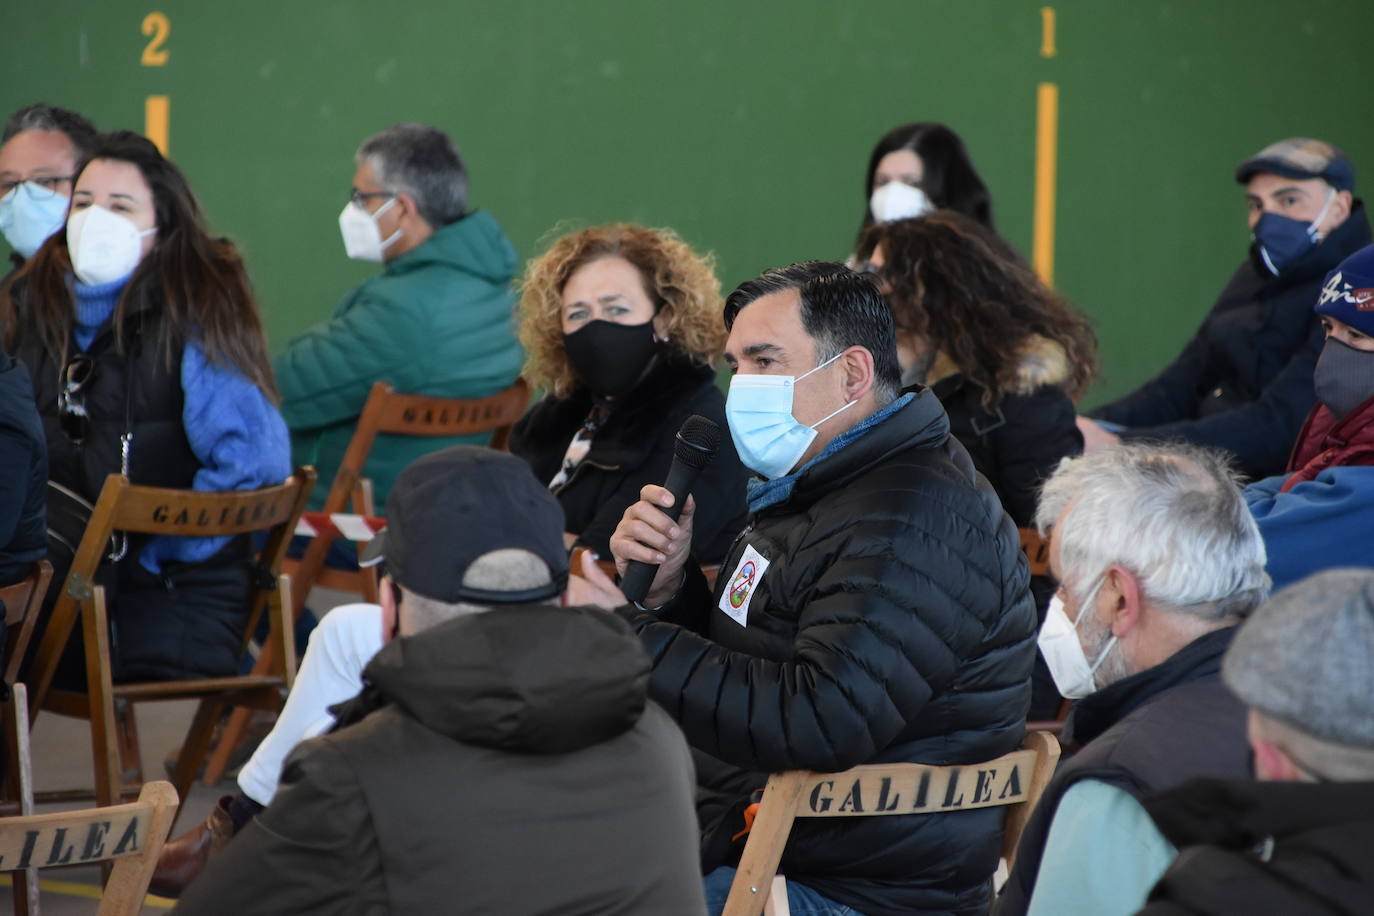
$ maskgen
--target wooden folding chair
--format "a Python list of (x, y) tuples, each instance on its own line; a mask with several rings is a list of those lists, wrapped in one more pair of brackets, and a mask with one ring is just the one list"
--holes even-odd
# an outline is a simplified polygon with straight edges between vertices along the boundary
[(54, 570), (48, 560), (39, 560), (32, 568), (29, 574), (19, 582), (0, 589), (0, 603), (3, 603), (7, 634), (4, 652), (3, 680), (8, 684), (15, 684)]
[[(23, 682), (11, 685), (12, 695), (6, 707), (6, 727), (8, 744), (6, 751), (12, 800), (7, 802), (7, 813), (29, 816), (34, 814), (34, 799), (27, 691)], [(16, 916), (29, 916), (37, 913), (38, 877), (36, 868), (26, 868), (15, 872), (12, 876), (13, 910)]]
[(1004, 825), (1002, 856), (1011, 862), (1030, 813), (1053, 774), (1060, 748), (1053, 736), (1037, 732), (1028, 734), (1022, 749), (985, 763), (950, 766), (930, 766), (919, 764), (880, 764), (860, 766), (841, 773), (789, 771), (770, 776), (753, 822), (722, 916), (754, 916), (786, 913), (786, 884), (776, 872), (795, 818), (924, 814), (996, 806), (1011, 806)]
[[(4, 651), (3, 682), (8, 693), (0, 706), (9, 757), (0, 809), (2, 814), (32, 813), (24, 809), (24, 786), (20, 767), (28, 764), (19, 753), (21, 747), (27, 747), (28, 733), (27, 699), (24, 685), (17, 683), (18, 672), (23, 660), (52, 575), (52, 567), (45, 559), (33, 564), (29, 574), (20, 582), (0, 589), (0, 603), (3, 603), (7, 634)], [(31, 807), (31, 788), (29, 802)]]
[[(387, 382), (375, 382), (321, 509), (325, 513), (346, 513), (351, 503), (354, 515), (377, 516), (370, 483), (363, 475), (366, 462), (378, 435), (387, 434), (417, 437), (453, 437), (492, 433), (491, 447), (506, 451), (511, 428), (525, 410), (531, 393), (523, 379), (517, 379), (513, 385), (491, 396), (478, 399), (443, 398), (399, 393)], [(377, 579), (372, 569), (338, 570), (324, 565), (330, 545), (329, 538), (314, 538), (299, 560), (288, 560), (286, 568), (296, 586), (292, 610), (293, 620), (299, 618), (311, 590), (316, 585), (361, 595), (364, 601), (377, 603)]]
[[(169, 782), (157, 781), (144, 784), (136, 802), (115, 806), (0, 819), (0, 870), (14, 871), (16, 913), (36, 912), (37, 886), (34, 876), (38, 868), (114, 861), (97, 912), (98, 916), (136, 916), (141, 912), (149, 883), (179, 806), (177, 793)], [(19, 881), (21, 875), (30, 880)]]
[[(134, 486), (123, 475), (111, 474), (106, 480), (51, 616), (33, 665), (30, 713), (45, 709), (90, 720), (95, 772), (95, 797), (99, 805), (112, 805), (122, 798), (121, 748), (131, 758), (142, 781), (132, 705), (144, 701), (196, 698), (201, 699), (172, 776), (178, 794), (184, 797), (207, 751), (215, 725), (226, 705), (277, 710), (296, 673), (293, 628), (286, 615), (290, 604), (290, 579), (280, 573), (281, 561), (315, 479), (313, 468), (300, 468), (283, 484), (251, 491), (205, 492)], [(267, 530), (268, 538), (258, 560), (259, 574), (250, 595), (243, 650), (247, 652), (254, 631), (265, 609), (269, 615), (274, 667), (253, 674), (159, 682), (113, 684), (105, 590), (93, 583), (112, 530), (160, 535), (221, 536)], [(87, 669), (87, 692), (51, 690), (52, 678), (78, 615), (81, 619)], [(125, 711), (117, 725), (116, 704)]]

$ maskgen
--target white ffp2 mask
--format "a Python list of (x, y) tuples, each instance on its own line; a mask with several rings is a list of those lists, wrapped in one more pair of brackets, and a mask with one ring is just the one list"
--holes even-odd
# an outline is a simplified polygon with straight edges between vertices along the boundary
[[(1091, 609), (1092, 600), (1085, 601), (1076, 621), (1070, 621), (1060, 598), (1056, 595), (1051, 600), (1038, 639), (1038, 645), (1060, 694), (1068, 699), (1080, 699), (1096, 691), (1094, 675), (1116, 643), (1117, 637), (1113, 635), (1093, 662), (1089, 663), (1076, 630), (1078, 621)], [(1100, 585), (1091, 593), (1091, 599), (1096, 597)]]
[(875, 221), (880, 223), (922, 216), (937, 209), (924, 191), (899, 181), (891, 181), (874, 190), (870, 199), (870, 209)]
[(67, 223), (66, 236), (74, 273), (81, 282), (90, 286), (107, 284), (131, 275), (142, 258), (142, 238), (157, 231), (156, 227), (141, 231), (128, 218), (97, 205), (93, 205), (72, 213)]
[(399, 228), (386, 239), (382, 239), (376, 220), (397, 201), (393, 196), (374, 213), (370, 213), (351, 202), (345, 205), (339, 217), (339, 224), (347, 256), (352, 259), (381, 263), (384, 258), (384, 251), (400, 237), (401, 232)]

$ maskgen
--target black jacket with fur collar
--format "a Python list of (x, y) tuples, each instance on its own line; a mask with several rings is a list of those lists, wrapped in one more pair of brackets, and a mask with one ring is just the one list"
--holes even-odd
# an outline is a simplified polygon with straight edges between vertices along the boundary
[(989, 480), (1018, 527), (1032, 526), (1040, 487), (1063, 457), (1081, 454), (1084, 443), (1076, 425), (1076, 409), (1062, 387), (1070, 375), (1065, 352), (1055, 341), (1033, 335), (1022, 348), (1016, 387), (989, 408), (982, 403), (983, 389), (972, 383), (946, 358), (937, 359), (927, 380), (948, 413), (951, 432), (969, 452), (977, 469)]
[[(609, 539), (625, 510), (637, 500), (644, 484), (663, 484), (672, 461), (675, 436), (687, 418), (697, 413), (721, 426), (721, 444), (713, 461), (703, 470), (692, 491), (696, 504), (692, 552), (699, 562), (712, 563), (721, 560), (734, 536), (744, 525), (747, 513), (745, 485), (749, 475), (736, 455), (725, 418), (724, 401), (711, 368), (694, 364), (679, 353), (665, 354), (620, 405), (615, 406), (593, 436), (590, 451), (566, 483), (554, 491), (566, 515), (566, 530), (578, 536), (577, 545), (588, 547), (604, 558), (610, 558)], [(529, 462), (539, 480), (550, 482), (560, 469), (567, 447), (594, 407), (591, 393), (581, 388), (566, 398), (544, 397), (513, 428), (510, 451)]]

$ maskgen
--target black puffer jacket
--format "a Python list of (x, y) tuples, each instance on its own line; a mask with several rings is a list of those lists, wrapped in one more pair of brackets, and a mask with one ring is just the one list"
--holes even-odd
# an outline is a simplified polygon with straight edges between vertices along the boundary
[(1244, 471), (1256, 479), (1282, 473), (1304, 419), (1316, 401), (1312, 378), (1324, 335), (1313, 310), (1325, 274), (1372, 240), (1364, 204), (1357, 201), (1351, 216), (1318, 245), (1277, 277), (1269, 273), (1253, 250), (1241, 264), (1182, 353), (1155, 378), (1126, 395), (1093, 411), (1092, 416), (1129, 427), (1126, 436), (1181, 440), (1226, 449), (1237, 456)]
[[(697, 413), (719, 425), (722, 435), (719, 450), (692, 488), (695, 501), (694, 551), (701, 562), (718, 562), (746, 519), (745, 485), (749, 474), (739, 461), (727, 430), (723, 397), (711, 368), (694, 364), (681, 354), (669, 353), (608, 416), (593, 437), (590, 450), (575, 472), (555, 493), (566, 514), (566, 530), (578, 536), (578, 543), (609, 559), (609, 539), (627, 508), (637, 500), (644, 484), (663, 484), (672, 461), (676, 434), (687, 418)], [(539, 479), (548, 483), (559, 473), (569, 442), (594, 408), (593, 397), (583, 388), (566, 398), (545, 397), (524, 415), (512, 431), (510, 451), (528, 461)]]
[[(949, 413), (951, 433), (967, 448), (977, 470), (988, 478), (1017, 527), (1033, 527), (1041, 486), (1063, 458), (1082, 454), (1083, 440), (1076, 424), (1076, 409), (1063, 387), (1071, 375), (1067, 357), (1061, 345), (1034, 334), (1021, 349), (1015, 387), (990, 406), (983, 404), (983, 389), (969, 381), (952, 361), (942, 355), (930, 369), (931, 388)], [(1054, 719), (1062, 701), (1044, 660), (1037, 652), (1029, 718), (1035, 720)], [(1033, 576), (1030, 584), (1041, 623), (1057, 585), (1049, 576)]]
[(266, 810), (248, 824), (183, 895), (176, 913), (251, 916), (426, 914), (458, 913), (542, 916), (700, 916), (705, 907), (697, 863), (690, 755), (679, 731), (659, 707), (646, 701), (647, 658), (623, 622), (595, 607), (518, 606), (454, 619), (384, 646), (364, 670), (365, 689), (354, 701), (334, 707), (339, 729), (298, 745), (284, 764), (280, 789)]
[(1076, 409), (1064, 389), (1070, 370), (1063, 348), (1044, 337), (1032, 336), (1020, 353), (1016, 386), (990, 406), (983, 405), (983, 389), (968, 381), (956, 365), (938, 358), (929, 375), (930, 385), (949, 415), (951, 432), (969, 452), (976, 468), (987, 477), (1014, 521), (1020, 527), (1032, 526), (1041, 486), (1063, 457), (1081, 454), (1084, 442), (1076, 424)]
[[(1023, 736), (1036, 629), (1026, 566), (1012, 522), (949, 430), (946, 414), (935, 397), (925, 390), (845, 447), (807, 468), (786, 500), (757, 512), (732, 548), (712, 595), (699, 575), (691, 576), (680, 597), (658, 614), (620, 610), (639, 630), (655, 664), (649, 692), (681, 725), (692, 746), (735, 768), (770, 772), (801, 768), (830, 771), (873, 762), (969, 763), (993, 758), (1017, 748)], [(796, 824), (781, 865), (787, 876), (869, 916), (917, 913), (976, 913), (986, 908), (990, 876), (996, 866), (1003, 811), (988, 809), (950, 814), (809, 820)], [(741, 623), (720, 609), (723, 596), (739, 587), (746, 551), (756, 552), (769, 564), (755, 580)], [(766, 777), (700, 773), (698, 779), (760, 789)]]

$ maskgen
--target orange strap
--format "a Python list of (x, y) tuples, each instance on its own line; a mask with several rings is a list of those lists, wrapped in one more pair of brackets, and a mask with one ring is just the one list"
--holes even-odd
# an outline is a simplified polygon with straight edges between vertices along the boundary
[(743, 829), (731, 837), (732, 843), (747, 835), (751, 831), (760, 803), (758, 802), (753, 802), (744, 809), (742, 813), (745, 825)]

